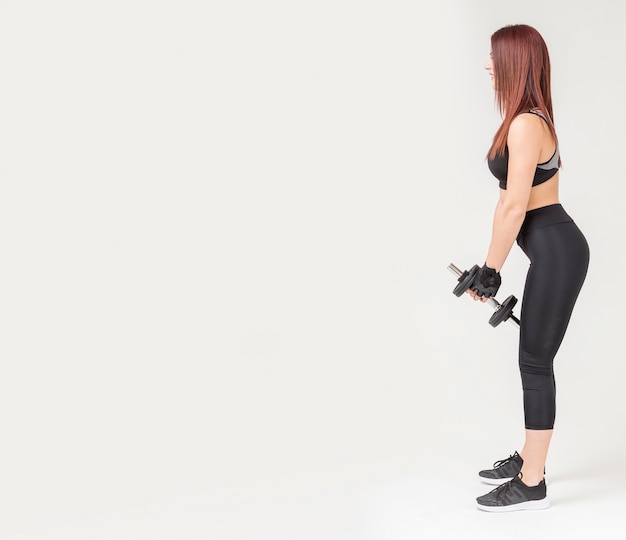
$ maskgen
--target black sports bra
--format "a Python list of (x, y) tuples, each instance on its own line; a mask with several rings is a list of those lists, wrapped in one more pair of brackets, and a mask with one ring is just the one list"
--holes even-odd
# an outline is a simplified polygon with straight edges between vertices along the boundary
[[(537, 164), (532, 184), (534, 186), (541, 184), (553, 177), (559, 171), (559, 151), (558, 144), (553, 155), (546, 163)], [(494, 160), (488, 159), (488, 166), (493, 175), (499, 180), (500, 188), (506, 190), (508, 169), (509, 153), (507, 145), (503, 155), (497, 155)], [(543, 120), (547, 122), (546, 117), (540, 112), (533, 110), (528, 110), (523, 113), (531, 113), (540, 116)]]

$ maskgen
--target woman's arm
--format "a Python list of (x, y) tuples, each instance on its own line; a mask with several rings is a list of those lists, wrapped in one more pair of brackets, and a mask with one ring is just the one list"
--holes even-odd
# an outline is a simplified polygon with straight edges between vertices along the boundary
[(543, 141), (542, 120), (535, 115), (529, 114), (520, 114), (513, 121), (510, 127), (507, 140), (509, 159), (507, 181), (507, 190), (502, 190), (494, 215), (491, 241), (486, 260), (486, 265), (500, 272), (523, 223), (528, 206), (533, 180)]

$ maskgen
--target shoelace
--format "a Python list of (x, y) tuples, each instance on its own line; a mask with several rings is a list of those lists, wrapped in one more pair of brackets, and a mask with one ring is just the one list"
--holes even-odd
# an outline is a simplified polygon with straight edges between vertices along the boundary
[(490, 493), (494, 493), (498, 492), (499, 497), (500, 496), (504, 496), (506, 492), (508, 492), (512, 487), (513, 482), (515, 478), (519, 478), (521, 480), (523, 476), (521, 472), (519, 472), (517, 476), (508, 481), (493, 489)]
[(515, 456), (517, 454), (512, 454), (514, 455), (510, 455), (508, 458), (498, 461), (496, 461), (493, 466), (494, 469), (498, 468), (506, 464), (512, 460)]

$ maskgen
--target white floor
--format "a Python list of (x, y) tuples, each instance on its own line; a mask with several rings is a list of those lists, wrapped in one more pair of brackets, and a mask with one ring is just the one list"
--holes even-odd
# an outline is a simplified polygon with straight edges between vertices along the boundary
[(622, 458), (616, 453), (594, 467), (566, 461), (550, 476), (549, 491), (552, 507), (545, 511), (490, 514), (475, 510), (474, 497), (490, 490), (473, 477), (475, 465), (461, 455), (444, 455), (439, 461), (428, 464), (428, 470), (420, 470), (406, 461), (395, 464), (361, 464), (279, 478), (262, 483), (242, 482), (214, 491), (179, 493), (153, 498), (146, 496), (148, 502), (117, 506), (111, 503), (97, 510), (83, 506), (74, 516), (69, 509), (55, 513), (49, 510), (62, 506), (51, 500), (48, 508), (36, 508), (20, 523), (13, 517), (3, 516), (0, 535), (3, 540), (75, 540), (203, 539), (222, 540), (288, 540), (297, 539), (386, 540), (458, 538), (469, 539), (521, 539), (566, 538), (570, 537), (612, 539), (623, 538), (626, 522), (624, 515), (626, 496), (623, 489), (626, 473), (618, 465)]

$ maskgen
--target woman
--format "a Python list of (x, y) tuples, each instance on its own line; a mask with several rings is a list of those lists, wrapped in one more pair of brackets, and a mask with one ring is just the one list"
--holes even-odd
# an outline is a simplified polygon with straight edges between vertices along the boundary
[(499, 181), (500, 197), (495, 211), (491, 240), (485, 263), (468, 293), (477, 301), (496, 295), (500, 284), (500, 272), (515, 240), (530, 260), (521, 309), (519, 364), (521, 374), (525, 423), (525, 441), (522, 451), (494, 464), (494, 469), (479, 471), (480, 480), (500, 486), (476, 500), (481, 510), (502, 511), (548, 508), (549, 504), (544, 477), (545, 464), (555, 420), (555, 388), (553, 360), (564, 336), (576, 300), (585, 278), (589, 260), (589, 249), (584, 236), (560, 204), (558, 195), (560, 162), (558, 142), (554, 126), (550, 82), (550, 63), (546, 43), (535, 29), (526, 25), (512, 25), (497, 30), (491, 38), (491, 54), (485, 68), (490, 74), (497, 104), (503, 119), (488, 153), (488, 167)]

